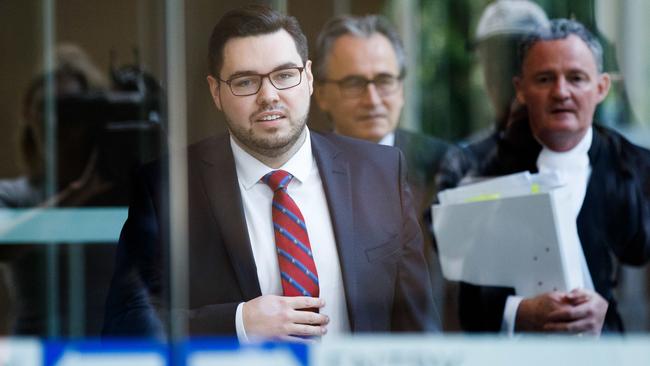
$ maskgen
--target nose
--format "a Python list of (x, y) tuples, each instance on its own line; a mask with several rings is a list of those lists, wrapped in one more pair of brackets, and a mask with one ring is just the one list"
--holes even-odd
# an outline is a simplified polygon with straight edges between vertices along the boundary
[(272, 104), (279, 100), (278, 91), (271, 83), (268, 77), (262, 77), (260, 89), (257, 94), (257, 103), (261, 105)]
[(552, 90), (552, 95), (554, 98), (561, 99), (561, 100), (569, 98), (570, 94), (569, 90), (569, 86), (564, 76), (559, 76), (556, 80), (553, 85)]
[(362, 100), (364, 104), (369, 105), (377, 105), (381, 103), (381, 96), (380, 96), (376, 87), (374, 83), (368, 83), (366, 87), (366, 89), (363, 95), (362, 96)]

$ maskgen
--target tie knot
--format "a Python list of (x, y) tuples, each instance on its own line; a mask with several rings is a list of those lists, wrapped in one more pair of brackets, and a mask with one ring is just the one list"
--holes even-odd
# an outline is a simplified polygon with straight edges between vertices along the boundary
[(265, 175), (261, 180), (268, 185), (274, 192), (281, 189), (285, 190), (288, 185), (293, 177), (291, 174), (283, 170), (274, 170)]

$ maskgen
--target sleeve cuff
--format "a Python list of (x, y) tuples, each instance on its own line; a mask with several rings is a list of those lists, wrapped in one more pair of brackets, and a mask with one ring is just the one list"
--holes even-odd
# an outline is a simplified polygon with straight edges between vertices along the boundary
[(520, 296), (508, 296), (505, 304), (501, 329), (501, 331), (505, 333), (510, 337), (514, 336), (514, 332), (516, 319), (517, 311), (519, 305), (524, 298)]
[(235, 321), (237, 337), (240, 343), (248, 343), (249, 341), (244, 327), (243, 314), (243, 302), (237, 306), (236, 311)]

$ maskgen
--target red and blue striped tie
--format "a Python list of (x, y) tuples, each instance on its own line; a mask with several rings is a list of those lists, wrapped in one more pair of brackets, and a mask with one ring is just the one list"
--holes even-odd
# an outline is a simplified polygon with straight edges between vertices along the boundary
[(284, 296), (302, 296), (319, 297), (319, 284), (317, 272), (304, 219), (296, 204), (286, 191), (293, 176), (284, 170), (275, 170), (265, 175), (262, 179), (274, 192), (272, 204), (272, 217), (274, 229), (274, 234)]

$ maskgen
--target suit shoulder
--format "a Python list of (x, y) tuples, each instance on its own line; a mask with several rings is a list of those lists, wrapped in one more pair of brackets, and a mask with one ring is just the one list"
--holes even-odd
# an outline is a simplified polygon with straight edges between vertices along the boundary
[(430, 175), (435, 174), (439, 169), (445, 157), (457, 149), (454, 145), (440, 139), (424, 134), (397, 129), (395, 135), (395, 146), (401, 150), (404, 154), (408, 164), (412, 169), (421, 170), (423, 174)]
[[(229, 143), (228, 133), (223, 135), (215, 135), (191, 144), (185, 148), (188, 165), (192, 166), (195, 161), (202, 160), (206, 157), (219, 151), (218, 149)], [(168, 152), (156, 160), (154, 160), (143, 164), (136, 169), (135, 173), (148, 180), (159, 180), (163, 178), (163, 174), (167, 174), (170, 166), (172, 152)]]
[(381, 159), (391, 155), (399, 155), (401, 151), (391, 146), (387, 146), (355, 138), (340, 135), (333, 133), (319, 133), (311, 131), (311, 132), (317, 139), (321, 138), (325, 140), (336, 148), (351, 156), (359, 157), (357, 158)]
[(207, 152), (223, 146), (230, 143), (229, 134), (225, 133), (220, 135), (214, 135), (203, 139), (191, 144), (187, 148), (187, 155), (188, 159), (193, 160)]
[(451, 143), (424, 133), (418, 133), (401, 129), (397, 129), (395, 132), (396, 140), (395, 142), (396, 146), (402, 148), (401, 144), (415, 147), (421, 150), (433, 152), (436, 151), (445, 151), (453, 146)]
[(649, 164), (650, 162), (650, 151), (646, 148), (637, 145), (633, 143), (620, 133), (610, 128), (594, 125), (595, 131), (603, 142), (604, 147), (611, 153), (615, 154), (616, 158), (631, 158), (640, 159), (642, 163)]
[(600, 141), (601, 150), (606, 151), (606, 159), (617, 168), (619, 172), (626, 176), (642, 176), (644, 180), (650, 179), (650, 150), (634, 144), (618, 132), (606, 127), (594, 125), (594, 129)]

